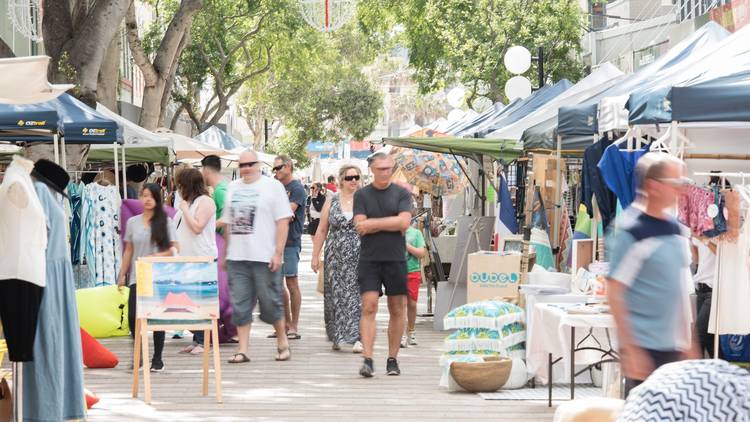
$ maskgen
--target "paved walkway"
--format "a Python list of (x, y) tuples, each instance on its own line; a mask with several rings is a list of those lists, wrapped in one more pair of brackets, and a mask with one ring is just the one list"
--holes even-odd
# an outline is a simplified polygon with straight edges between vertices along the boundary
[[(90, 413), (90, 421), (225, 421), (270, 420), (442, 420), (468, 419), (521, 421), (528, 422), (552, 420), (553, 410), (538, 402), (483, 401), (478, 395), (463, 393), (450, 393), (438, 387), (440, 373), (438, 362), (445, 333), (432, 331), (432, 318), (419, 318), (417, 328), (419, 345), (402, 351), (400, 358), (402, 373), (400, 377), (383, 376), (387, 352), (386, 341), (387, 314), (384, 301), (381, 301), (375, 359), (377, 377), (363, 380), (358, 374), (361, 357), (346, 350), (333, 352), (325, 337), (322, 296), (315, 291), (316, 277), (309, 269), (310, 243), (306, 240), (300, 265), (303, 302), (301, 329), (302, 340), (292, 342), (293, 359), (288, 362), (274, 362), (275, 341), (265, 338), (272, 328), (262, 323), (254, 325), (250, 349), (251, 363), (239, 365), (226, 364), (233, 351), (232, 345), (221, 345), (224, 403), (216, 404), (211, 373), (209, 396), (201, 397), (201, 358), (177, 354), (190, 340), (173, 340), (168, 337), (164, 353), (166, 372), (152, 376), (153, 400), (151, 407), (131, 397), (130, 390), (132, 375), (128, 369), (132, 358), (132, 345), (128, 338), (106, 339), (101, 341), (121, 358), (120, 366), (110, 370), (85, 370), (86, 386), (102, 399)], [(425, 312), (426, 306), (421, 302), (419, 312)]]

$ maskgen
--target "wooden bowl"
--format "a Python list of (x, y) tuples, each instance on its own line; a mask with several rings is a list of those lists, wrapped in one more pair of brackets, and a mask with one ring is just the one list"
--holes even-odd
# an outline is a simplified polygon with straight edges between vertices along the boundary
[(451, 364), (450, 370), (450, 374), (458, 385), (467, 391), (475, 393), (484, 392), (494, 392), (501, 388), (507, 381), (510, 375), (512, 360), (508, 358), (502, 358), (499, 360), (486, 362), (455, 362)]

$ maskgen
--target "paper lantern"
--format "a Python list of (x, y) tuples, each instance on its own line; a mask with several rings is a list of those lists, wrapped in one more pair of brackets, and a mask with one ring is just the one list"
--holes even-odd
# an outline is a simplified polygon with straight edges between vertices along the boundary
[(520, 76), (514, 76), (507, 81), (505, 85), (505, 93), (509, 101), (513, 101), (513, 100), (518, 98), (522, 99), (526, 98), (531, 95), (532, 89), (531, 82), (527, 78)]
[(524, 46), (513, 46), (508, 49), (504, 57), (504, 64), (510, 73), (518, 75), (524, 73), (530, 68), (531, 62), (531, 54)]
[(299, 0), (300, 13), (308, 24), (322, 32), (331, 32), (338, 29), (350, 21), (356, 12), (357, 3), (356, 0)]

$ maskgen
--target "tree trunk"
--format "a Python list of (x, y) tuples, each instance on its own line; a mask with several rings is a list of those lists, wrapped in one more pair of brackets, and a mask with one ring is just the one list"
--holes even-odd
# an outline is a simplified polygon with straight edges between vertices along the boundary
[(122, 45), (119, 31), (113, 38), (109, 46), (101, 69), (99, 73), (97, 93), (98, 93), (98, 102), (113, 111), (117, 112), (117, 96), (120, 77), (119, 73), (120, 57)]
[(12, 50), (10, 46), (7, 44), (5, 42), (1, 37), (0, 39), (0, 58), (8, 58), (15, 57), (15, 55)]

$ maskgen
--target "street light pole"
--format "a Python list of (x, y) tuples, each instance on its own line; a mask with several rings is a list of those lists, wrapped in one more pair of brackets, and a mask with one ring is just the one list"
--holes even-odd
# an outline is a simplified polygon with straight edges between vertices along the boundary
[(538, 88), (544, 87), (545, 83), (545, 79), (544, 62), (545, 60), (544, 55), (544, 51), (543, 47), (538, 47), (538, 56), (531, 58), (538, 63), (538, 80), (539, 84)]

